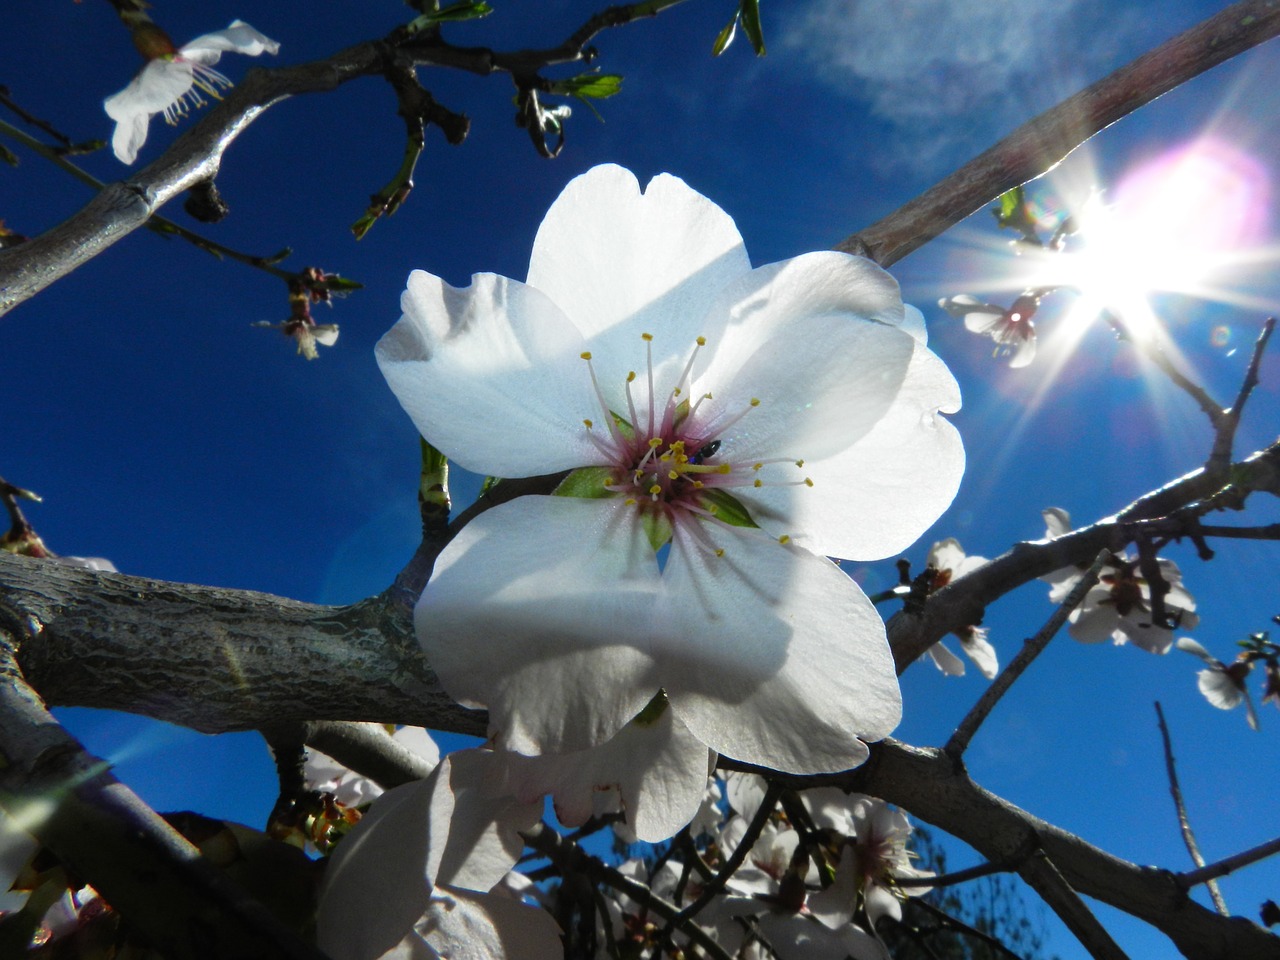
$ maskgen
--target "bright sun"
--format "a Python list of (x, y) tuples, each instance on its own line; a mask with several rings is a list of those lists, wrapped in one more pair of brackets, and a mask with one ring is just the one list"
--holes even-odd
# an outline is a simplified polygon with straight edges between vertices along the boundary
[(1226, 286), (1235, 268), (1257, 259), (1257, 249), (1266, 232), (1266, 211), (1269, 205), (1269, 181), (1264, 167), (1248, 154), (1218, 139), (1205, 137), (1138, 164), (1106, 195), (1095, 192), (1077, 213), (1078, 234), (1070, 239), (1066, 253), (1036, 258), (1033, 284), (1070, 286), (1079, 295), (1065, 322), (1072, 328), (1086, 325), (1106, 310), (1118, 315), (1133, 336), (1149, 335), (1158, 328), (1150, 297), (1169, 292), (1215, 301), (1239, 301)]

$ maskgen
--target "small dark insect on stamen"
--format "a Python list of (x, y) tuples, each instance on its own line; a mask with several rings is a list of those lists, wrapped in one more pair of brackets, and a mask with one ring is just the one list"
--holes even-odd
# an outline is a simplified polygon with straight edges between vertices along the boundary
[(706, 459), (714, 456), (721, 446), (721, 441), (717, 440), (713, 440), (703, 445), (690, 459), (690, 463), (697, 464), (701, 464)]

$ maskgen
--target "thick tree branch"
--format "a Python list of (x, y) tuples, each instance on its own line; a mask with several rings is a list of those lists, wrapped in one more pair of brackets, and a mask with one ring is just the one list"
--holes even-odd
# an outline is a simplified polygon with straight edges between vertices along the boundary
[(14, 633), (5, 616), (0, 619), (0, 809), (51, 851), (61, 863), (89, 883), (166, 957), (195, 960), (211, 956), (316, 960), (325, 959), (218, 870), (203, 859), (199, 851), (109, 773), (107, 764), (89, 755), (48, 713), (38, 695), (26, 684), (13, 657)]
[(835, 245), (837, 250), (870, 257), (887, 268), (1010, 189), (1042, 175), (1097, 132), (1186, 81), (1280, 33), (1280, 0), (1243, 0), (1172, 39), (1023, 125), (1003, 140), (895, 212)]

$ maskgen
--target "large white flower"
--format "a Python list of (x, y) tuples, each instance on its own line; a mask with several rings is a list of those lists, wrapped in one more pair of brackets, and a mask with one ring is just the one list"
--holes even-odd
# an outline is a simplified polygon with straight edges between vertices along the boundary
[(231, 81), (213, 67), (225, 51), (257, 56), (264, 52), (277, 53), (280, 45), (242, 21), (235, 19), (227, 29), (200, 36), (176, 50), (165, 34), (152, 24), (146, 24), (135, 30), (135, 41), (149, 58), (147, 64), (125, 89), (106, 98), (104, 105), (108, 117), (117, 122), (111, 145), (117, 158), (127, 164), (133, 163), (146, 138), (151, 117), (162, 112), (167, 123), (174, 124), (191, 109), (205, 105), (204, 95), (220, 100), (220, 90), (232, 87)]
[[(862, 591), (825, 556), (871, 560), (894, 554), (912, 543), (951, 501), (963, 470), (963, 450), (954, 428), (937, 414), (959, 408), (958, 389), (948, 369), (926, 348), (917, 312), (904, 310), (895, 280), (866, 259), (819, 252), (752, 270), (733, 221), (674, 176), (657, 176), (643, 193), (628, 170), (603, 165), (572, 181), (548, 213), (536, 237), (527, 284), (485, 273), (460, 290), (421, 270), (410, 276), (401, 319), (378, 345), (378, 363), (425, 439), (471, 471), (510, 478), (575, 470), (557, 496), (521, 497), (480, 515), (443, 551), (416, 611), (417, 635), (446, 688), (463, 704), (489, 707), (494, 741), (522, 753), (575, 751), (609, 740), (663, 688), (676, 718), (709, 749), (746, 761), (796, 773), (853, 767), (899, 721), (901, 700), (882, 622)], [(669, 541), (664, 567), (654, 551)]]

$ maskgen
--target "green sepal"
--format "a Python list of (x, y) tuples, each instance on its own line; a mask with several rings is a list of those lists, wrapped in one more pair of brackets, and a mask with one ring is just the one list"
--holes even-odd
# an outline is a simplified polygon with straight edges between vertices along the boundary
[(673, 425), (677, 427), (681, 425), (687, 418), (691, 410), (691, 406), (687, 398), (681, 400), (674, 411)]
[(719, 520), (731, 526), (751, 528), (758, 528), (758, 524), (751, 518), (748, 510), (739, 500), (723, 489), (703, 489), (700, 495), (700, 504)]
[(489, 3), (464, 1), (424, 14), (411, 21), (406, 27), (408, 33), (413, 34), (445, 22), (457, 22), (482, 18), (492, 13), (493, 9)]
[(759, 0), (742, 0), (741, 9), (741, 20), (744, 31), (750, 41), (757, 56), (764, 56), (766, 52), (762, 31), (759, 8)]
[(650, 702), (635, 716), (631, 722), (640, 727), (650, 727), (657, 723), (668, 706), (668, 699), (664, 690), (660, 689)]
[(353, 291), (363, 289), (363, 284), (345, 277), (334, 274), (326, 274), (325, 278), (323, 282), (325, 287), (330, 293), (338, 295), (344, 295)]
[(448, 486), (448, 458), (420, 436), (421, 456), (421, 468), (418, 495), (420, 508), (425, 514), (429, 512), (435, 516), (442, 516), (447, 519), (451, 504)]
[(571, 78), (554, 81), (550, 84), (548, 92), (553, 94), (586, 98), (604, 99), (615, 95), (620, 92), (623, 76), (616, 74), (601, 74), (593, 71), (581, 74)]
[(717, 36), (713, 44), (712, 53), (713, 58), (721, 55), (733, 41), (736, 34), (736, 30), (740, 14), (738, 11), (734, 15)]
[(553, 495), (594, 499), (614, 496), (615, 493), (607, 489), (605, 484), (612, 480), (616, 480), (616, 473), (612, 468), (604, 466), (591, 466), (572, 471), (554, 490)]
[(641, 524), (648, 540), (655, 553), (669, 542), (673, 535), (673, 527), (665, 510), (641, 510)]
[(615, 425), (626, 440), (634, 440), (636, 433), (635, 428), (627, 420), (616, 413), (612, 413)]

